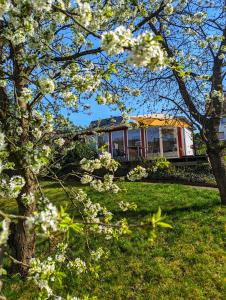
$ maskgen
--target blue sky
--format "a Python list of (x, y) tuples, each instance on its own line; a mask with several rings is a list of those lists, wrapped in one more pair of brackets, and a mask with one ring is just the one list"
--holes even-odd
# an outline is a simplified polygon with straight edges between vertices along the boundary
[(112, 116), (116, 116), (120, 115), (120, 111), (119, 110), (115, 111), (113, 111), (106, 105), (99, 105), (93, 101), (93, 103), (91, 105), (91, 109), (89, 112), (91, 113), (86, 112), (74, 113), (69, 116), (70, 120), (77, 125), (85, 126), (89, 125), (90, 122), (94, 120), (107, 118)]
[[(108, 118), (112, 116), (120, 116), (121, 114), (120, 110), (114, 108), (114, 110), (108, 105), (98, 105), (94, 99), (89, 101), (89, 105), (92, 106), (90, 110), (86, 112), (72, 113), (69, 115), (69, 119), (76, 125), (84, 126), (85, 127), (89, 125), (91, 121), (101, 119)], [(153, 113), (159, 113), (161, 112), (160, 108), (160, 104), (159, 107), (153, 107), (153, 111), (149, 110), (146, 105), (142, 105), (142, 106), (138, 104), (136, 99), (132, 98), (131, 98), (129, 102), (127, 107), (132, 105), (133, 109), (133, 112), (129, 115), (135, 115)]]

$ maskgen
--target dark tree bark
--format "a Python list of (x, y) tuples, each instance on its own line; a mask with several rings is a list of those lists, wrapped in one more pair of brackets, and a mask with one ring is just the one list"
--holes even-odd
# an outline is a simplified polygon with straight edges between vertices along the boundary
[(214, 175), (219, 189), (221, 200), (222, 205), (226, 205), (226, 161), (224, 158), (224, 152), (223, 150), (219, 151), (211, 149), (207, 150), (208, 154), (213, 172)]
[(218, 136), (219, 124), (219, 120), (214, 121), (216, 122), (209, 122), (209, 123), (204, 130), (204, 138), (207, 148), (207, 153), (209, 158), (213, 173), (215, 177), (218, 187), (221, 199), (221, 203), (222, 205), (226, 205), (226, 158), (225, 160), (226, 154), (225, 143), (224, 141), (220, 141)]
[[(14, 263), (12, 267), (12, 273), (20, 273), (21, 277), (26, 277), (28, 274), (30, 263), (31, 258), (34, 257), (35, 251), (35, 244), (36, 236), (34, 230), (31, 230), (26, 223), (26, 219), (19, 218), (17, 223), (13, 229), (11, 245), (13, 256), (19, 263)], [(24, 217), (28, 217), (32, 215), (36, 208), (36, 202), (32, 203), (29, 205), (25, 205), (22, 200), (22, 195), (24, 194), (35, 193), (36, 183), (34, 176), (30, 170), (26, 170), (24, 176), (26, 183), (20, 194), (17, 199), (18, 210), (18, 214)]]

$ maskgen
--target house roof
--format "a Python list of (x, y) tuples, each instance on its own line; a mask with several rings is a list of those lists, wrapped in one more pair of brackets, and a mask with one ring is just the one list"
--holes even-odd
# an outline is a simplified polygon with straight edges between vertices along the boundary
[(93, 121), (91, 122), (89, 127), (98, 131), (102, 131), (106, 130), (107, 131), (112, 130), (119, 129), (132, 126), (134, 125), (153, 126), (162, 126), (183, 127), (187, 127), (185, 128), (192, 127), (192, 126), (186, 118), (182, 117), (174, 117), (162, 114), (154, 114), (150, 115), (145, 115), (133, 116), (129, 117), (129, 122), (126, 122), (121, 116), (109, 118), (101, 120)]
[(122, 116), (116, 116), (118, 117), (114, 117), (103, 119), (93, 121), (90, 123), (90, 127), (92, 128), (99, 127), (97, 128), (110, 127), (115, 127), (122, 126), (122, 124), (126, 125), (125, 124), (124, 120)]
[(141, 124), (148, 126), (163, 126), (180, 127), (187, 128), (192, 127), (190, 123), (188, 122), (186, 118), (182, 117), (172, 117), (164, 115), (153, 115), (149, 116), (141, 116), (131, 117), (131, 119), (136, 121), (140, 123)]

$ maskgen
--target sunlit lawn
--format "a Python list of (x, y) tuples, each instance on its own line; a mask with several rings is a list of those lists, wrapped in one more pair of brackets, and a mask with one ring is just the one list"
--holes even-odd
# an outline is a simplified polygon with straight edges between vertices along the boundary
[[(147, 240), (145, 232), (135, 231), (128, 237), (124, 237), (117, 241), (105, 242), (112, 253), (103, 264), (99, 278), (93, 279), (87, 275), (79, 281), (68, 278), (69, 285), (68, 294), (77, 291), (77, 295), (84, 294), (95, 296), (99, 299), (154, 299), (158, 300), (173, 299), (206, 299), (225, 299), (226, 291), (223, 290), (225, 270), (224, 251), (224, 226), (225, 222), (224, 217), (226, 209), (220, 207), (218, 192), (214, 190), (197, 188), (176, 184), (125, 183), (120, 185), (127, 190), (117, 195), (96, 193), (86, 188), (93, 201), (97, 201), (103, 204), (113, 212), (118, 218), (123, 216), (116, 203), (123, 199), (136, 202), (139, 208), (134, 212), (125, 213), (130, 222), (137, 222), (144, 216), (156, 211), (159, 205), (167, 215), (167, 221), (174, 226), (172, 230), (161, 229), (155, 244), (151, 245)], [(36, 299), (28, 284), (14, 283), (14, 289), (10, 291), (6, 283), (5, 292), (9, 299)], [(50, 199), (59, 205), (70, 205), (61, 188), (50, 182), (44, 182), (43, 186)], [(0, 205), (6, 207), (10, 212), (15, 209), (14, 204), (3, 201)], [(83, 250), (78, 243), (75, 250), (81, 254)], [(102, 242), (98, 239), (93, 243), (97, 247)], [(75, 184), (68, 184), (69, 188)]]

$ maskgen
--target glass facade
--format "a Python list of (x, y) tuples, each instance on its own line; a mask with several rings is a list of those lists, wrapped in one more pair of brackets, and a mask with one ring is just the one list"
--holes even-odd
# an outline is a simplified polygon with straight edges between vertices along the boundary
[(146, 138), (147, 146), (146, 144), (147, 150), (146, 148), (147, 154), (147, 158), (156, 157), (160, 156), (161, 155), (160, 144), (160, 132), (159, 127), (151, 127), (146, 130)]
[[(97, 136), (97, 142), (99, 151), (111, 151), (113, 157), (117, 159), (124, 160), (124, 159), (135, 160), (145, 157), (151, 159), (158, 157), (174, 158), (179, 157), (178, 134), (178, 129), (175, 127), (162, 127), (155, 126), (144, 129), (146, 130), (140, 129), (142, 128), (135, 129), (119, 130), (103, 133)], [(144, 131), (144, 146), (142, 143), (142, 130)], [(109, 144), (111, 140), (111, 146)]]
[(109, 133), (103, 133), (100, 135), (98, 135), (97, 140), (98, 145), (98, 149), (105, 150), (105, 151), (109, 151)]
[(118, 131), (112, 131), (112, 154), (114, 158), (120, 158), (125, 157), (124, 140), (124, 131), (122, 130)]
[(161, 128), (162, 142), (163, 152), (163, 156), (166, 157), (176, 157), (178, 156), (177, 137), (177, 133), (176, 128)]
[(141, 156), (141, 136), (140, 129), (136, 129), (132, 130), (128, 130), (128, 149), (129, 159), (131, 160), (135, 160), (139, 157)]

